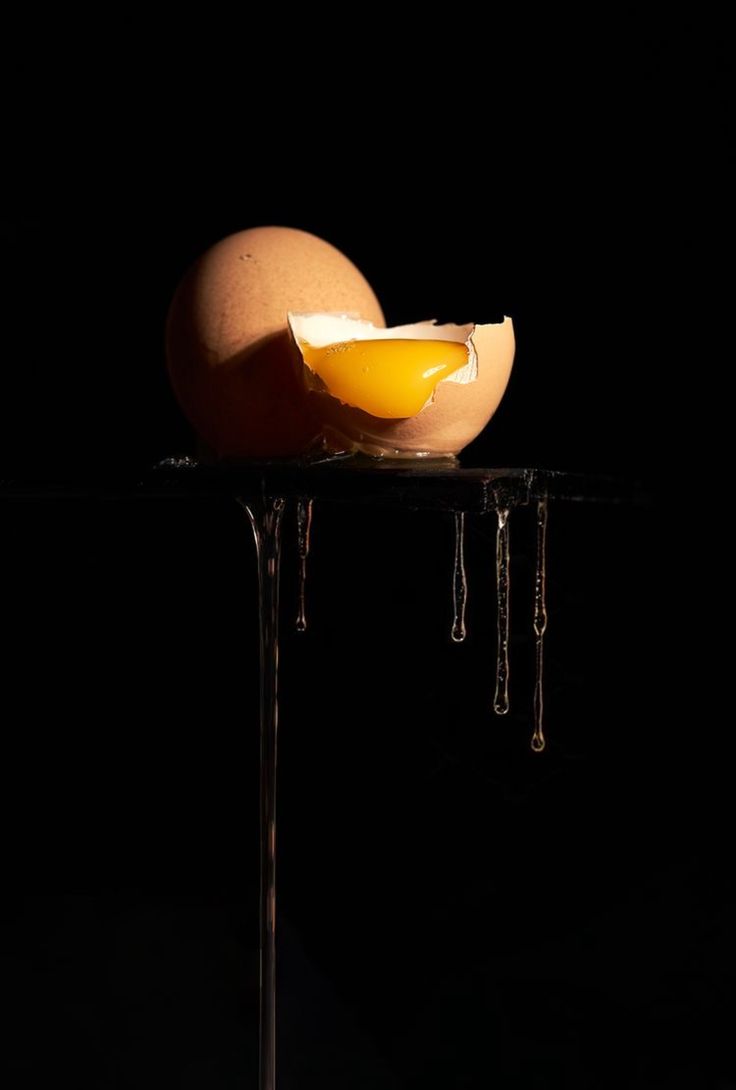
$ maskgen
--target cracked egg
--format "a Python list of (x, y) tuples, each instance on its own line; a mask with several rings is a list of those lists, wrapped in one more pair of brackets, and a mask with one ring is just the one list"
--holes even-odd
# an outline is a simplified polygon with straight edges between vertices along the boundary
[(514, 357), (515, 344), (512, 320), (507, 317), (497, 324), (437, 324), (432, 321), (387, 328), (337, 313), (288, 313), (289, 328), (302, 360), (302, 379), (309, 393), (310, 412), (318, 419), (328, 447), (333, 451), (356, 450), (375, 456), (408, 457), (447, 457), (456, 455), (482, 431), (498, 407), (507, 386)]

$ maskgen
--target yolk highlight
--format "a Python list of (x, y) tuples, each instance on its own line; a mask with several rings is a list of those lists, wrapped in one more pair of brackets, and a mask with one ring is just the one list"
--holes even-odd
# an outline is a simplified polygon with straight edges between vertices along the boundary
[(346, 404), (359, 408), (376, 417), (397, 419), (414, 416), (423, 408), (439, 382), (466, 364), (470, 353), (464, 343), (448, 341), (395, 338), (374, 340), (351, 340), (317, 348), (301, 340), (300, 346), (305, 363), (324, 383), (330, 394)]

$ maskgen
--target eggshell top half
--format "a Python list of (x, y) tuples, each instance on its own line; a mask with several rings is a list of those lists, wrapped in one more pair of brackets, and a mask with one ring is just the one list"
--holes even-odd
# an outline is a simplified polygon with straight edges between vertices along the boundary
[(383, 327), (384, 318), (375, 294), (359, 270), (337, 248), (307, 232), (285, 227), (259, 227), (236, 233), (220, 241), (198, 259), (179, 285), (169, 311), (167, 326), (167, 360), (172, 385), (183, 411), (205, 442), (221, 457), (275, 457), (301, 453), (319, 432), (319, 421), (312, 412), (294, 360), (294, 348), (287, 329), (287, 311), (333, 311), (357, 315)]

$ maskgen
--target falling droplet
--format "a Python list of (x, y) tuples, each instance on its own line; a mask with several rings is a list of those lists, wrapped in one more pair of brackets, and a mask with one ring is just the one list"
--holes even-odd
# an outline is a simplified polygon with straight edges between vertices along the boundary
[(496, 714), (505, 715), (509, 710), (509, 606), (510, 572), (509, 508), (497, 508), (496, 562), (497, 608), (497, 655), (496, 684), (493, 707)]
[(306, 631), (307, 627), (305, 600), (307, 566), (307, 560), (309, 553), (313, 502), (312, 498), (300, 498), (297, 507), (297, 523), (299, 571), (298, 610), (296, 625), (297, 631), (302, 632)]
[(455, 512), (455, 548), (453, 578), (453, 601), (454, 613), (451, 634), (452, 640), (457, 643), (463, 642), (466, 637), (465, 615), (467, 596), (467, 584), (464, 553), (464, 534), (465, 512)]
[(543, 728), (543, 654), (544, 636), (547, 624), (546, 597), (546, 538), (548, 509), (547, 498), (543, 497), (537, 503), (537, 546), (534, 603), (534, 622), (536, 664), (534, 698), (534, 728), (530, 747), (536, 752), (542, 752), (546, 745)]
[(260, 650), (260, 850), (261, 868), (260, 891), (260, 1090), (275, 1090), (276, 1028), (276, 984), (275, 969), (276, 947), (276, 810), (278, 711), (278, 621), (280, 553), (280, 529), (285, 502), (283, 498), (264, 497), (252, 502), (239, 501), (248, 514), (255, 539), (258, 565)]

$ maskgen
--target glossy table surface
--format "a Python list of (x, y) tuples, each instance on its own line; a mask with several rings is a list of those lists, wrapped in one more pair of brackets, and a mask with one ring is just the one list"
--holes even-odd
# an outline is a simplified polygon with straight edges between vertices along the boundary
[(482, 513), (504, 506), (524, 504), (544, 496), (571, 501), (631, 502), (641, 497), (637, 486), (627, 479), (601, 475), (586, 475), (536, 467), (467, 467), (444, 461), (389, 462), (351, 457), (306, 461), (286, 461), (207, 464), (186, 456), (167, 458), (143, 471), (93, 466), (84, 472), (56, 473), (52, 470), (0, 477), (0, 500), (109, 500), (182, 499), (211, 500), (239, 496), (272, 495), (288, 499), (304, 495), (327, 502), (376, 503), (420, 509), (457, 510)]

